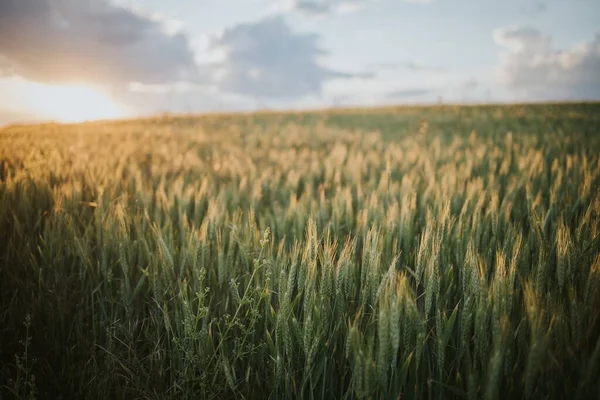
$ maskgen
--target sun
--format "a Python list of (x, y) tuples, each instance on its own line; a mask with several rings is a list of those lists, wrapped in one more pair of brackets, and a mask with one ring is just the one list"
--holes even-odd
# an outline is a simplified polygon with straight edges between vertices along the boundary
[(128, 113), (125, 107), (117, 103), (104, 93), (89, 86), (79, 84), (75, 85), (53, 85), (37, 83), (32, 83), (27, 90), (28, 103), (32, 111), (36, 112), (39, 116), (61, 122), (80, 122), (92, 120), (119, 118), (127, 116)]

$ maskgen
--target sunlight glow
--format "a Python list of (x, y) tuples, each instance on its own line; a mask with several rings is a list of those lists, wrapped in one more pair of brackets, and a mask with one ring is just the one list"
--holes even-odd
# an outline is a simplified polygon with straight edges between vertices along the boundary
[(105, 94), (91, 87), (84, 85), (53, 85), (30, 82), (27, 89), (27, 102), (31, 110), (34, 111), (42, 117), (52, 119), (59, 122), (80, 122), (101, 119), (108, 119), (125, 117), (128, 113), (124, 107), (118, 104)]

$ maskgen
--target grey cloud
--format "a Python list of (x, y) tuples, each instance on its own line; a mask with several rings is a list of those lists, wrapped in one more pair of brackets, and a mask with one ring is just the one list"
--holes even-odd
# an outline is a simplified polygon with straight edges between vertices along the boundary
[(372, 68), (390, 70), (402, 69), (406, 69), (415, 72), (445, 73), (449, 71), (447, 68), (440, 66), (428, 65), (410, 61), (408, 62), (402, 62), (398, 63), (390, 62), (378, 63), (372, 64)]
[(323, 15), (328, 14), (331, 10), (331, 4), (326, 1), (316, 1), (298, 0), (293, 3), (293, 8), (298, 11), (308, 15)]
[[(370, 3), (377, 1), (378, 0), (292, 0), (292, 9), (294, 10), (310, 16), (319, 16), (336, 13), (356, 11), (361, 9)], [(407, 3), (416, 3), (427, 4), (432, 3), (436, 0), (401, 0)]]
[(520, 9), (522, 13), (528, 16), (538, 16), (546, 11), (548, 7), (546, 0), (538, 0), (534, 1), (526, 1), (522, 4)]
[(463, 91), (471, 91), (475, 89), (479, 86), (479, 82), (477, 80), (473, 79), (469, 79), (461, 84), (460, 87)]
[(5, 60), (0, 66), (4, 73), (16, 74), (28, 79), (45, 82), (85, 82), (101, 84), (121, 84), (133, 81), (148, 83), (167, 83), (182, 80), (198, 80), (198, 74), (187, 36), (182, 33), (168, 35), (160, 22), (126, 9), (112, 5), (108, 0), (85, 1), (77, 0), (1, 0), (0, 5), (0, 58)]
[(393, 91), (388, 93), (387, 96), (389, 98), (403, 98), (420, 97), (425, 95), (434, 94), (435, 90), (427, 88), (417, 88), (413, 89), (402, 89)]
[(229, 96), (205, 91), (189, 91), (164, 93), (156, 92), (144, 92), (124, 90), (116, 95), (123, 104), (135, 104), (135, 112), (141, 115), (145, 115), (159, 112), (170, 112), (183, 113), (203, 111), (228, 110), (247, 110), (252, 108), (256, 104), (252, 100), (233, 95)]
[(289, 98), (320, 94), (322, 84), (327, 80), (337, 78), (364, 77), (368, 74), (351, 74), (334, 71), (320, 65), (318, 59), (328, 54), (318, 46), (319, 35), (313, 34), (297, 33), (292, 31), (280, 15), (250, 24), (244, 24), (225, 30), (221, 36), (213, 39), (211, 47), (215, 50), (219, 50), (225, 54), (225, 59), (211, 67), (217, 79), (216, 85), (224, 92), (241, 94), (256, 97)]
[(547, 5), (545, 2), (541, 1), (537, 1), (534, 6), (535, 12), (538, 14), (542, 13), (547, 9)]
[(590, 41), (581, 43), (566, 50), (553, 49), (551, 38), (544, 36), (534, 28), (506, 28), (495, 32), (494, 37), (497, 43), (507, 48), (507, 52), (502, 55), (498, 69), (500, 79), (507, 87), (514, 91), (523, 93), (533, 98), (600, 98), (600, 33)]
[(447, 72), (447, 69), (443, 67), (426, 65), (414, 63), (415, 62), (410, 62), (403, 65), (408, 69), (413, 71), (434, 72), (439, 73), (443, 73)]
[(294, 10), (310, 16), (321, 16), (337, 12), (354, 11), (358, 10), (371, 0), (293, 0), (292, 5), (292, 9)]

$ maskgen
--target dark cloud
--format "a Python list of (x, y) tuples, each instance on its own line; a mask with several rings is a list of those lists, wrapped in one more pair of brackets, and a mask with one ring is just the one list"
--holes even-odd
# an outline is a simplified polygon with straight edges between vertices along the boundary
[(165, 83), (183, 80), (197, 80), (198, 74), (187, 36), (183, 33), (167, 34), (163, 24), (150, 18), (113, 5), (107, 0), (84, 1), (80, 0), (0, 0), (0, 67), (4, 73), (17, 74), (27, 79), (45, 82), (86, 82), (102, 84), (121, 84), (133, 81), (148, 83)]
[(291, 30), (282, 17), (278, 16), (262, 20), (255, 23), (241, 25), (225, 30), (221, 36), (213, 39), (211, 47), (224, 53), (225, 57), (221, 62), (212, 66), (217, 85), (221, 91), (258, 97), (291, 98), (320, 94), (322, 84), (327, 80), (337, 78), (367, 77), (369, 74), (350, 74), (333, 71), (319, 64), (319, 59), (328, 54), (318, 46), (319, 35), (314, 34), (296, 33)]
[(495, 32), (494, 37), (498, 44), (509, 49), (502, 57), (498, 70), (500, 78), (505, 85), (512, 90), (534, 98), (600, 98), (600, 32), (593, 40), (582, 43), (566, 50), (561, 50), (553, 48), (550, 37), (544, 36), (534, 28), (506, 28)]

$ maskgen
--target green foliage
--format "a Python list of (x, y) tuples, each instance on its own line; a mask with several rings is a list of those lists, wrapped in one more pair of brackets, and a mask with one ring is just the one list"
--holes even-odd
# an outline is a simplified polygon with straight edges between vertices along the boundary
[(300, 113), (226, 115), (64, 125), (14, 126), (0, 132), (0, 398), (323, 398), (346, 399), (504, 398), (585, 399), (600, 395), (600, 107), (596, 104), (564, 105), (398, 108)]

